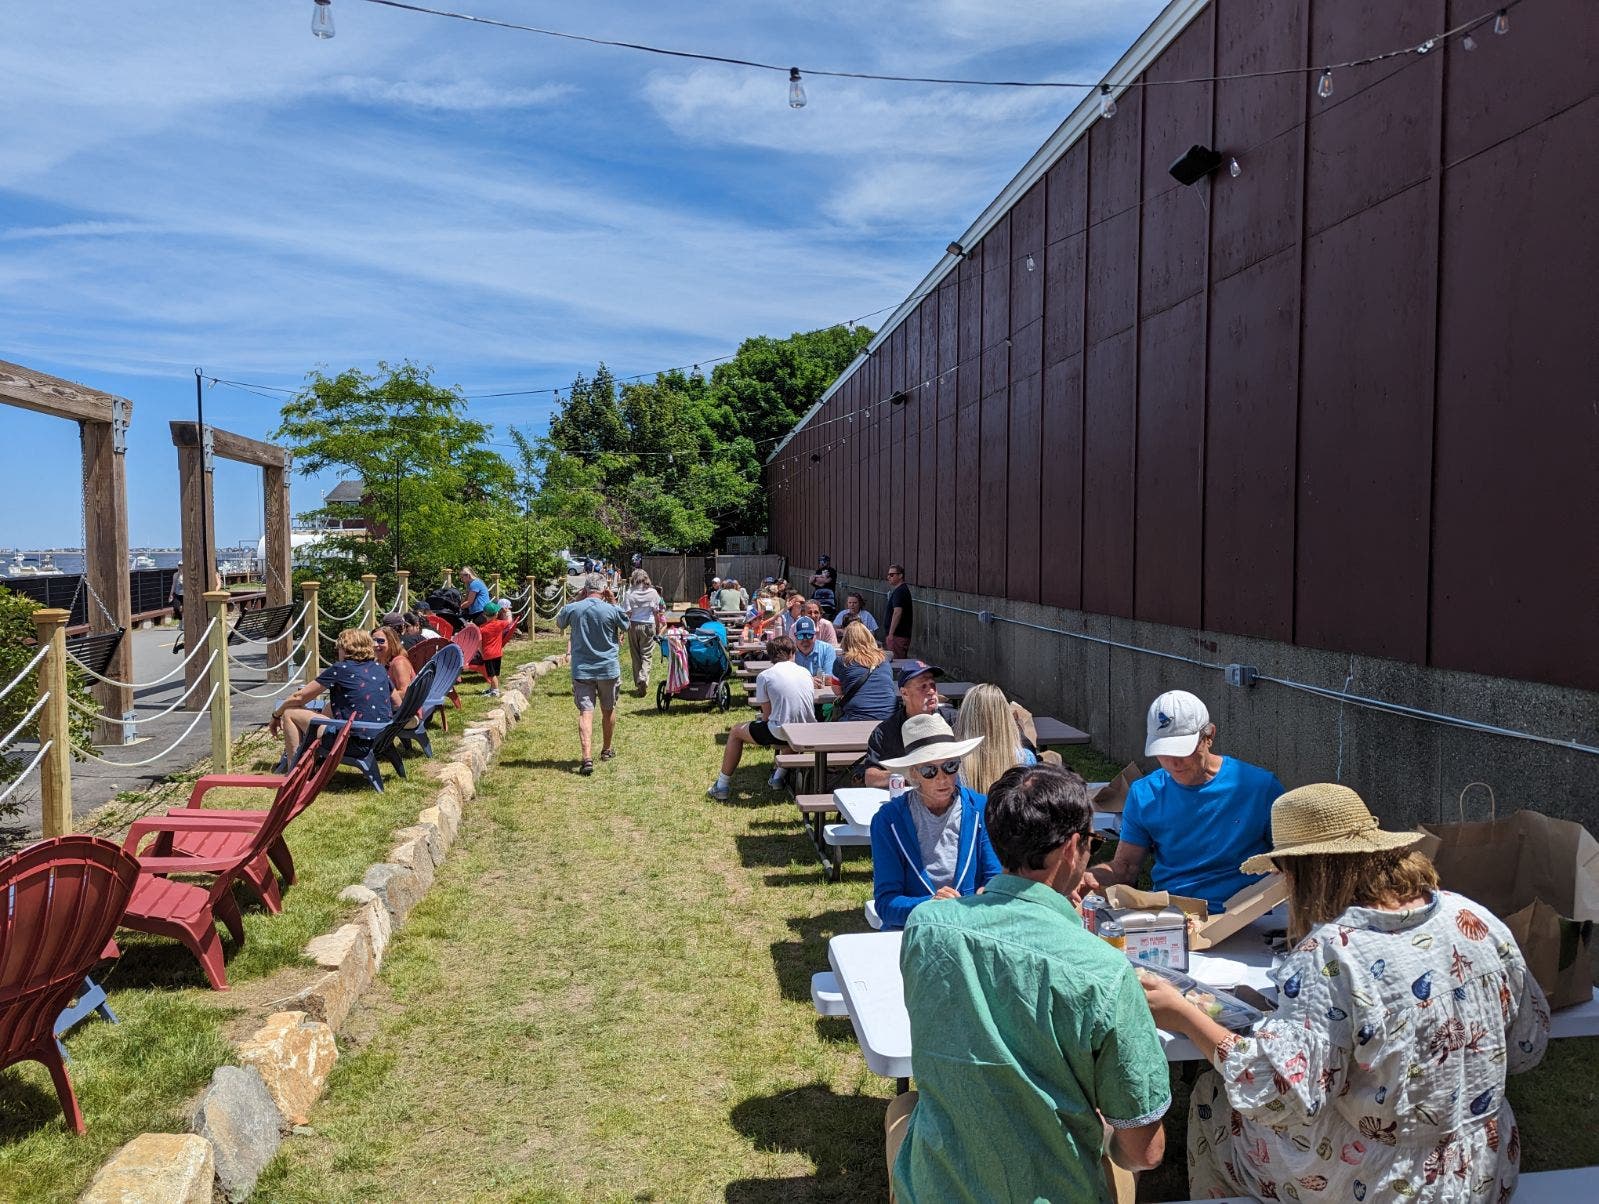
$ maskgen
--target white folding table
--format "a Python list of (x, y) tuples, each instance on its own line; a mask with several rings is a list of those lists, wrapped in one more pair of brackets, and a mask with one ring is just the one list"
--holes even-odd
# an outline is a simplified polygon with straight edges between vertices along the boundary
[[(862, 827), (869, 828), (875, 814), (888, 800), (887, 789), (866, 787), (841, 787), (834, 790), (832, 796), (834, 802), (846, 822)], [(1096, 811), (1092, 817), (1093, 828), (1097, 831), (1114, 834), (1119, 832), (1121, 818), (1119, 813), (1100, 812)], [(1105, 784), (1089, 782), (1088, 789), (1091, 795)]]

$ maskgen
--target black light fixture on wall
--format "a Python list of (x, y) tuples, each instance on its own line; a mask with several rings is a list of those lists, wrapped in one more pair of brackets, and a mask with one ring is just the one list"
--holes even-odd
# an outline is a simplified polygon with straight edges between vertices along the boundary
[(1169, 166), (1169, 174), (1184, 186), (1190, 186), (1219, 168), (1226, 159), (1222, 153), (1202, 145), (1195, 144)]

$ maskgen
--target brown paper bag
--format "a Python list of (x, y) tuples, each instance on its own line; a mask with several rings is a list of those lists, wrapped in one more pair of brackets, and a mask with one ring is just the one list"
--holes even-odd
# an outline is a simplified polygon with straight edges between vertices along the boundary
[(1589, 1001), (1596, 978), (1594, 921), (1599, 919), (1599, 844), (1582, 825), (1523, 809), (1505, 819), (1421, 826), (1431, 839), (1422, 846), (1435, 863), (1444, 887), (1482, 903), (1505, 922), (1554, 1009)]
[(1132, 783), (1143, 776), (1135, 761), (1125, 766), (1123, 770), (1092, 797), (1091, 804), (1094, 810), (1103, 812), (1118, 813), (1124, 809), (1127, 793)]

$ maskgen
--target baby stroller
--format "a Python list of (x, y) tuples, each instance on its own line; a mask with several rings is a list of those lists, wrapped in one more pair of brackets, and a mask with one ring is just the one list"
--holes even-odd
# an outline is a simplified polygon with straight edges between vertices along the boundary
[(459, 590), (448, 586), (436, 589), (427, 595), (426, 602), (431, 611), (451, 627), (452, 633), (457, 632), (466, 625), (466, 621), (460, 611), (462, 596)]
[[(721, 627), (707, 611), (696, 608), (687, 612), (681, 629), (672, 629), (658, 639), (659, 648), (668, 670), (667, 679), (657, 685), (656, 704), (658, 710), (667, 710), (674, 697), (687, 701), (711, 701), (723, 712), (728, 711), (732, 701), (729, 679), (733, 671), (723, 639), (717, 632)], [(713, 630), (700, 630), (708, 623), (712, 625)]]

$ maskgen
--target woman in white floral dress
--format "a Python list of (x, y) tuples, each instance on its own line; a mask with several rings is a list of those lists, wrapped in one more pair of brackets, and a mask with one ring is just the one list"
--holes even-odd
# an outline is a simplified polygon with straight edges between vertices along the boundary
[(1299, 943), (1272, 973), (1279, 989), (1279, 1008), (1245, 1036), (1230, 1033), (1153, 975), (1144, 984), (1158, 1025), (1192, 1038), (1215, 1067), (1197, 1080), (1190, 1101), (1188, 1144), (1191, 1196), (1340, 1202), (1507, 1201), (1516, 1189), (1521, 1139), (1505, 1092), (1506, 1075), (1533, 1068), (1543, 1056), (1550, 1024), (1547, 1003), (1506, 928), (1484, 908), (1438, 887), (1432, 863), (1411, 848), (1421, 835), (1383, 832), (1356, 793), (1327, 783), (1289, 791), (1273, 806), (1273, 850), (1244, 864), (1245, 874), (1281, 868), (1290, 890), (1290, 936)]

